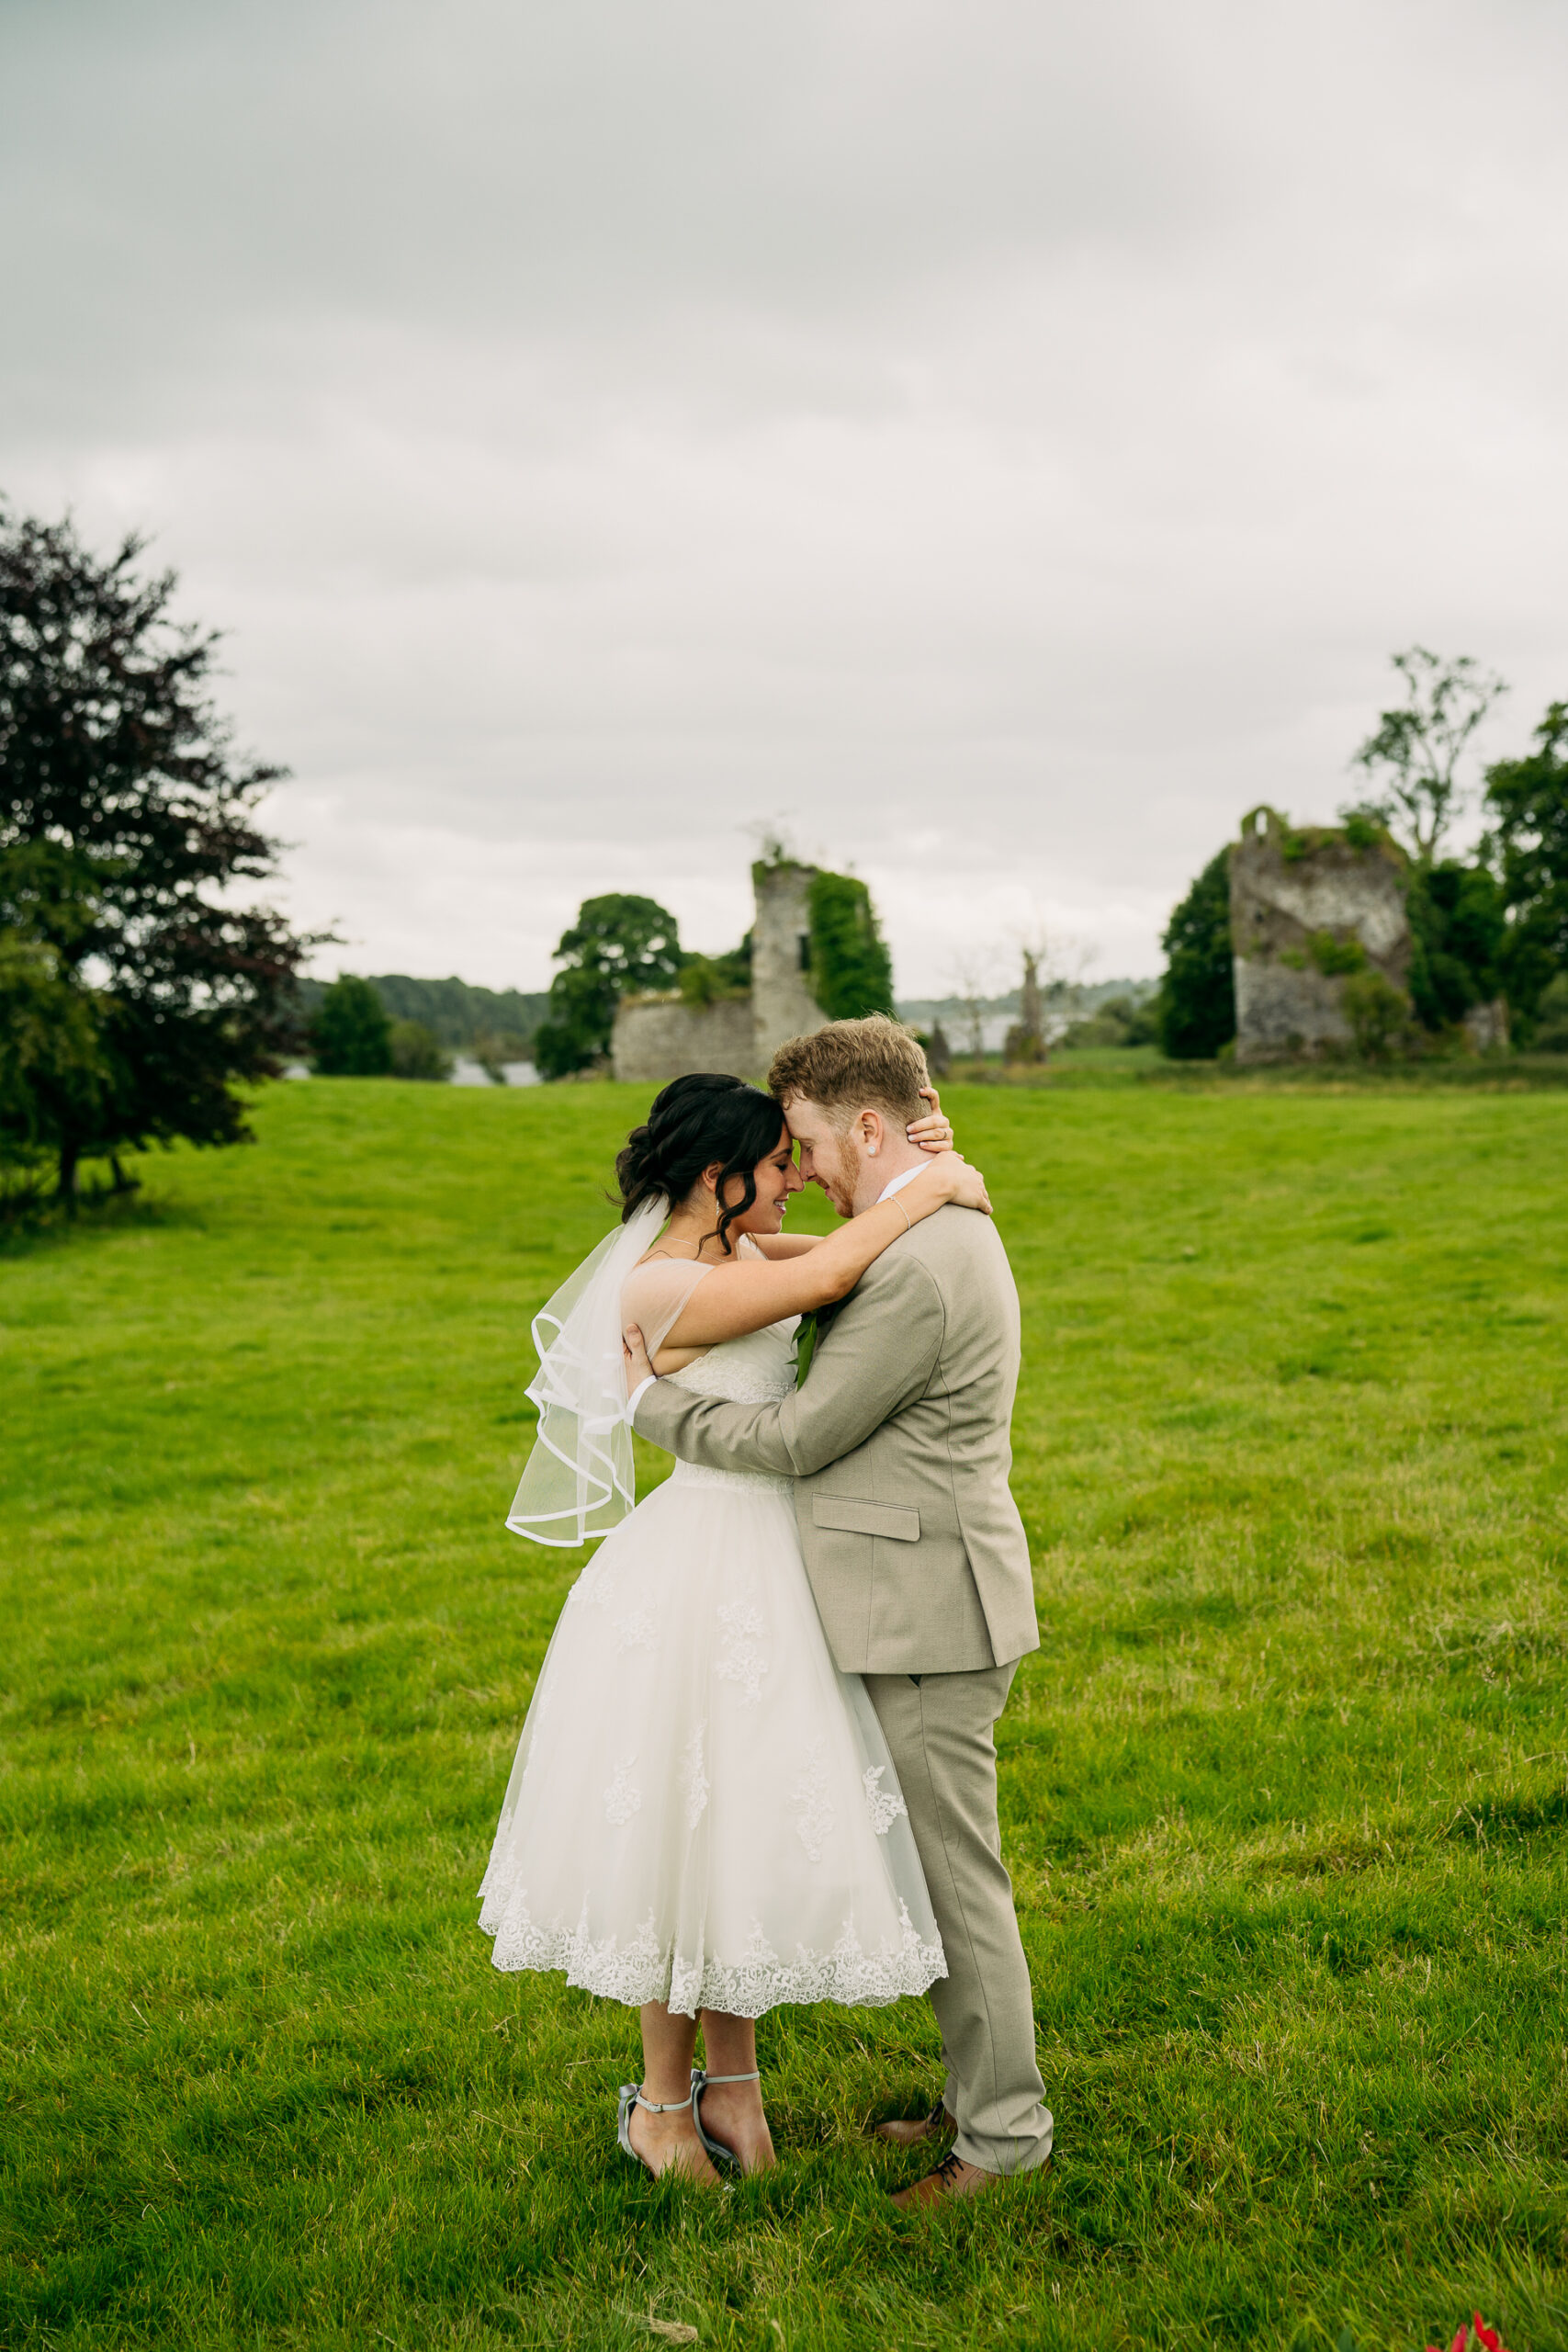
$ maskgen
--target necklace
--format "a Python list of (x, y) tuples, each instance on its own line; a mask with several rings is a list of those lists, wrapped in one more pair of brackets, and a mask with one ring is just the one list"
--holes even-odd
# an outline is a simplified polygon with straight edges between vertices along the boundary
[[(700, 1258), (705, 1238), (714, 1238), (711, 1234), (703, 1236), (694, 1246), (694, 1258)], [(649, 1259), (660, 1256), (668, 1257), (670, 1252), (667, 1247), (657, 1247), (647, 1253)]]

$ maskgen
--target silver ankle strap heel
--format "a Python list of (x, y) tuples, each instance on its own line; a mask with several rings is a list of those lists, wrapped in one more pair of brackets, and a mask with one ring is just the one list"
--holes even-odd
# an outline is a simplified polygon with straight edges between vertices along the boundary
[(677, 2111), (689, 2106), (694, 2107), (694, 2093), (681, 2100), (660, 2103), (649, 2101), (643, 2094), (639, 2085), (621, 2085), (619, 2092), (617, 2123), (617, 2139), (621, 2149), (638, 2165), (645, 2165), (645, 2161), (632, 2144), (629, 2136), (630, 2117), (633, 2108), (638, 2106), (654, 2114)]
[(743, 2074), (713, 2075), (695, 2066), (692, 2070), (691, 2105), (694, 2121), (704, 2147), (712, 2161), (732, 2169), (739, 2169), (739, 2161), (732, 2151), (712, 2136), (704, 2126), (701, 2115), (701, 2100), (704, 2091), (712, 2085), (760, 2081), (760, 2069)]

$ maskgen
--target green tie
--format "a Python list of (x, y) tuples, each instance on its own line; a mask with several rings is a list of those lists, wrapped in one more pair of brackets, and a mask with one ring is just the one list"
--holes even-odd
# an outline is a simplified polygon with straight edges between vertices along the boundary
[(797, 1325), (796, 1342), (797, 1354), (795, 1385), (798, 1389), (805, 1383), (815, 1350), (818, 1336), (818, 1319), (817, 1312), (813, 1310), (802, 1315)]

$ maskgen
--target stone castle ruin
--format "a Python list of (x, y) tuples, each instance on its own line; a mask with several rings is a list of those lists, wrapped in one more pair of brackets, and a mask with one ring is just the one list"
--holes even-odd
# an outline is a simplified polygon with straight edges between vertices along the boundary
[(703, 1003), (690, 1002), (679, 990), (624, 998), (615, 1015), (611, 1049), (614, 1076), (620, 1080), (656, 1085), (691, 1072), (714, 1071), (750, 1080), (765, 1073), (774, 1050), (787, 1039), (820, 1029), (828, 1021), (810, 988), (810, 888), (817, 869), (784, 861), (754, 866), (755, 905), (749, 992)]
[(1344, 1001), (1347, 983), (1354, 974), (1375, 971), (1402, 994), (1406, 990), (1412, 949), (1402, 854), (1382, 830), (1292, 829), (1278, 812), (1265, 806), (1247, 814), (1228, 862), (1239, 1064), (1319, 1057), (1349, 1050), (1355, 1039)]

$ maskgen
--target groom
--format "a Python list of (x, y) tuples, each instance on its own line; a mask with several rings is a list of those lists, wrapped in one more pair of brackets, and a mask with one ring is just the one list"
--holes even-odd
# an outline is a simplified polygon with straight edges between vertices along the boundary
[[(1010, 1415), (1020, 1364), (1020, 1309), (1006, 1254), (988, 1217), (947, 1206), (894, 1243), (800, 1344), (803, 1376), (793, 1396), (762, 1406), (710, 1399), (653, 1376), (637, 1332), (627, 1333), (633, 1426), (666, 1452), (709, 1467), (793, 1476), (800, 1541), (827, 1638), (840, 1669), (862, 1674), (896, 1763), (950, 1972), (931, 1987), (947, 2070), (942, 2102), (927, 2117), (881, 2127), (903, 2145), (957, 2131), (952, 2154), (894, 2201), (906, 2205), (975, 2194), (1048, 2159), (1054, 2129), (1036, 2062), (1031, 1986), (999, 1844), (994, 1731), (1021, 1657), (1039, 1645), (1026, 1537), (1009, 1487)], [(883, 1017), (835, 1023), (779, 1049), (768, 1080), (800, 1146), (801, 1175), (820, 1184), (841, 1216), (856, 1216), (896, 1193), (928, 1163), (905, 1131), (923, 1113), (924, 1057), (905, 1031)]]

